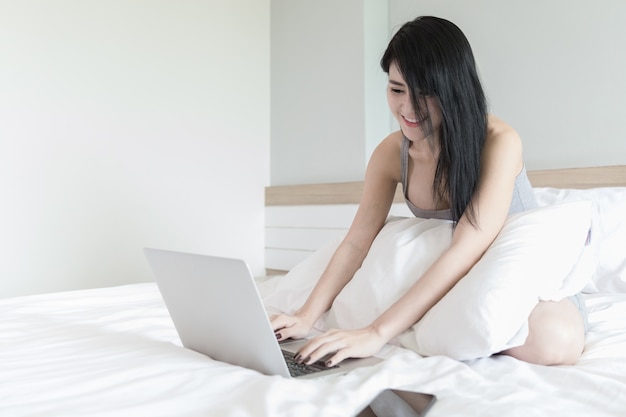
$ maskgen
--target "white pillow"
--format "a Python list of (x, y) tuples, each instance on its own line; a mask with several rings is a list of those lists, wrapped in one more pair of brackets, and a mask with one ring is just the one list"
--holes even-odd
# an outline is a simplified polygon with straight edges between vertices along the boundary
[(421, 276), (432, 263), (450, 246), (453, 232), (452, 221), (448, 220), (396, 217), (388, 220), (375, 239), (361, 267), (335, 300), (328, 315), (327, 328), (347, 328), (351, 329), (364, 327), (370, 324), (408, 290)]
[(605, 292), (617, 292), (626, 293), (626, 187), (610, 187), (586, 189), (561, 189), (544, 187), (534, 189), (537, 200), (540, 206), (544, 206), (558, 203), (585, 200), (593, 201), (591, 246), (597, 261), (597, 266), (591, 280), (584, 289), (584, 292), (592, 293)]
[[(561, 290), (563, 281), (581, 254), (590, 224), (590, 202), (580, 202), (550, 206), (521, 213), (508, 219), (499, 235), (483, 257), (475, 266), (418, 324), (394, 341), (423, 355), (445, 354), (458, 359), (468, 359), (485, 356), (522, 343), (527, 335), (527, 318), (536, 304), (541, 293), (548, 294)], [(411, 218), (391, 218), (376, 237), (364, 262), (353, 278), (338, 296), (329, 312), (315, 324), (320, 331), (333, 327), (353, 329), (368, 325), (400, 297), (451, 243), (452, 231), (451, 222), (446, 220)], [(329, 243), (292, 269), (263, 300), (269, 310), (292, 313), (303, 304), (328, 263), (340, 240)]]
[(444, 355), (463, 360), (489, 356), (508, 348), (521, 345), (527, 337), (527, 320), (540, 295), (549, 297), (551, 292), (560, 291), (564, 280), (579, 260), (586, 241), (591, 222), (591, 204), (587, 200), (544, 207), (520, 213), (509, 218), (498, 236), (477, 264), (413, 327), (414, 335), (404, 335), (403, 342), (425, 356)]
[[(274, 279), (280, 279), (270, 291), (264, 291), (263, 300), (265, 307), (269, 314), (281, 313), (292, 314), (303, 305), (316, 283), (328, 264), (332, 256), (343, 238), (339, 237), (327, 243), (294, 267), (284, 276)], [(318, 330), (323, 331), (325, 327), (324, 323), (326, 314), (313, 326)]]
[[(361, 267), (336, 299), (330, 311), (316, 323), (315, 328), (322, 331), (331, 328), (355, 328), (362, 327), (370, 323), (387, 308), (415, 282), (430, 264), (450, 245), (452, 234), (452, 222), (448, 220), (394, 217), (390, 217), (373, 242), (368, 254)], [(326, 244), (293, 268), (272, 287), (262, 299), (269, 314), (280, 312), (292, 314), (303, 305), (343, 238), (341, 237)], [(368, 309), (363, 311), (360, 307), (366, 299)]]

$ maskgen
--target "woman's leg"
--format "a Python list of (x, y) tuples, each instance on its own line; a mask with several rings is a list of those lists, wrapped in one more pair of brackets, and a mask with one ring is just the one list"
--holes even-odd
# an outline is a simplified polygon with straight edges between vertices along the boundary
[(585, 340), (585, 326), (583, 316), (575, 304), (568, 298), (557, 302), (551, 301), (541, 301), (533, 310), (529, 318), (529, 335), (524, 345), (507, 350), (502, 353), (530, 363), (545, 365), (574, 365), (580, 357), (584, 348)]

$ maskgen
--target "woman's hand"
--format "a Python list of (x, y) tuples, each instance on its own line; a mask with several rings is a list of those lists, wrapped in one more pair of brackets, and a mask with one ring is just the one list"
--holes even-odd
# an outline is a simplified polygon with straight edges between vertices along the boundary
[(278, 341), (282, 341), (290, 338), (297, 339), (303, 338), (308, 335), (311, 331), (314, 323), (303, 316), (297, 313), (292, 316), (283, 314), (274, 315), (270, 317), (270, 322)]
[(342, 330), (332, 329), (323, 334), (312, 339), (301, 348), (296, 357), (298, 361), (308, 364), (314, 363), (327, 355), (333, 355), (328, 359), (326, 359), (325, 364), (330, 367), (336, 365), (348, 357), (359, 358), (372, 356), (380, 351), (387, 341), (378, 334), (372, 326), (356, 330)]

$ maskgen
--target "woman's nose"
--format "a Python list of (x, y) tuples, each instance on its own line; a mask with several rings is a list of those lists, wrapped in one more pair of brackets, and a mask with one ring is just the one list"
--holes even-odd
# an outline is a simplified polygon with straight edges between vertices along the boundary
[(414, 112), (413, 105), (413, 104), (409, 95), (407, 94), (403, 97), (402, 106), (404, 111), (412, 114)]

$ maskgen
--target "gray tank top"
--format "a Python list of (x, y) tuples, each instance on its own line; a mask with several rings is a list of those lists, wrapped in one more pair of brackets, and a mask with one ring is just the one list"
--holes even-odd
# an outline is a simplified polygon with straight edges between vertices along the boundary
[[(402, 186), (403, 194), (406, 202), (410, 210), (416, 217), (423, 218), (443, 219), (452, 220), (452, 213), (450, 209), (438, 210), (426, 210), (418, 208), (409, 200), (407, 195), (408, 189), (408, 166), (410, 141), (404, 136), (402, 144), (401, 151)], [(510, 215), (538, 207), (532, 186), (527, 176), (525, 166), (516, 177), (514, 190), (508, 215)]]

